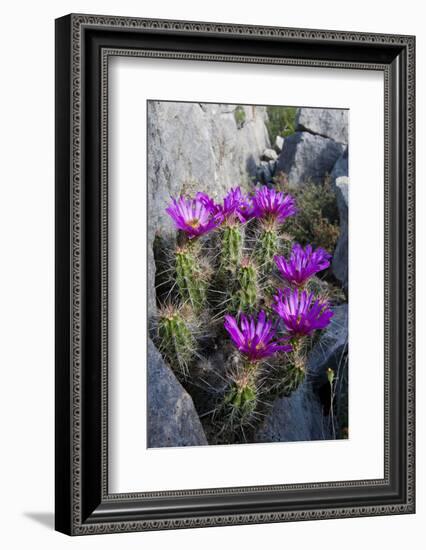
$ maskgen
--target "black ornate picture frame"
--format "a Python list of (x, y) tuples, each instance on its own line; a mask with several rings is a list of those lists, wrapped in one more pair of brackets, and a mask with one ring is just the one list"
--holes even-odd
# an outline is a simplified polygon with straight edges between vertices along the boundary
[[(415, 146), (415, 37), (407, 36), (191, 22), (72, 14), (56, 20), (56, 448), (56, 530), (71, 535), (78, 535), (195, 527), (415, 513), (414, 389), (414, 224)], [(301, 66), (382, 71), (384, 76), (385, 164), (385, 290), (384, 479), (208, 489), (121, 494), (108, 493), (108, 434), (107, 317), (108, 313), (107, 246), (108, 219), (107, 210), (108, 177), (107, 148), (108, 99), (107, 89), (108, 59), (112, 56), (125, 56)]]

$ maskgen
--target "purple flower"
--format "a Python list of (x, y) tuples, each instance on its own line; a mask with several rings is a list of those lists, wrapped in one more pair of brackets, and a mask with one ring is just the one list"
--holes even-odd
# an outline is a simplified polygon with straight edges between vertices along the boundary
[(329, 267), (330, 263), (331, 255), (327, 253), (324, 249), (319, 247), (313, 250), (311, 245), (307, 245), (304, 250), (300, 244), (294, 244), (288, 261), (282, 256), (275, 256), (274, 260), (279, 270), (282, 277), (290, 283), (299, 286), (304, 284), (312, 275)]
[(224, 220), (232, 222), (238, 219), (242, 224), (249, 218), (252, 207), (249, 198), (242, 193), (239, 186), (235, 188), (231, 188), (227, 195), (225, 196), (221, 210)]
[(307, 291), (285, 289), (284, 291), (279, 290), (277, 295), (274, 296), (274, 303), (272, 307), (276, 313), (280, 316), (283, 321), (286, 328), (291, 335), (298, 336), (304, 336), (309, 334), (318, 329), (322, 329), (328, 326), (333, 314), (326, 301), (319, 300), (315, 300), (313, 293), (308, 294)]
[(198, 192), (196, 195), (196, 200), (200, 201), (211, 213), (216, 214), (220, 212), (221, 210), (221, 206), (214, 201), (210, 196), (203, 192)]
[(274, 339), (276, 334), (276, 325), (274, 326), (272, 321), (268, 320), (264, 311), (260, 311), (257, 320), (252, 316), (248, 317), (243, 314), (240, 317), (240, 325), (239, 327), (236, 318), (231, 315), (226, 315), (224, 326), (228, 332), (239, 351), (242, 354), (251, 362), (256, 362), (271, 356), (277, 352), (288, 352), (292, 350), (291, 345), (279, 343), (284, 339)]
[(195, 199), (187, 198), (182, 196), (177, 199), (172, 199), (172, 203), (166, 210), (175, 223), (176, 228), (182, 230), (191, 238), (197, 237), (210, 231), (215, 228), (221, 223), (223, 218), (217, 207), (210, 197), (203, 193), (198, 193)]
[(270, 221), (284, 222), (286, 218), (295, 215), (297, 212), (295, 200), (291, 195), (287, 195), (274, 189), (270, 189), (266, 186), (263, 186), (256, 190), (253, 199), (253, 213), (254, 217), (266, 219)]

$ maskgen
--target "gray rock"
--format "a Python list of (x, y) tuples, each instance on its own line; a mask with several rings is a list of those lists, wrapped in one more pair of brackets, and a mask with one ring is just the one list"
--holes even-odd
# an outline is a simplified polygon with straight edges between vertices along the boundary
[(276, 136), (276, 138), (274, 144), (274, 148), (277, 153), (280, 153), (282, 150), (284, 146), (284, 137), (280, 136)]
[(343, 304), (334, 308), (334, 315), (329, 326), (322, 334), (319, 341), (314, 347), (309, 356), (307, 369), (308, 377), (315, 391), (320, 391), (320, 388), (329, 387), (329, 382), (327, 376), (327, 369), (330, 368), (334, 371), (334, 396), (333, 401), (336, 421), (335, 426), (347, 427), (348, 417), (348, 304)]
[(296, 116), (296, 131), (305, 131), (335, 140), (335, 141), (346, 144), (348, 143), (348, 110), (332, 109), (306, 108), (300, 108)]
[(268, 148), (267, 150), (266, 148), (262, 155), (262, 160), (265, 161), (276, 161), (278, 157), (277, 152), (273, 149)]
[(348, 149), (347, 147), (343, 153), (336, 162), (330, 175), (331, 180), (334, 185), (336, 180), (336, 179), (342, 177), (348, 177), (349, 173), (348, 160)]
[(200, 421), (191, 398), (178, 381), (173, 373), (163, 360), (161, 355), (151, 340), (148, 338), (148, 381), (147, 385), (148, 391), (148, 447), (170, 447), (204, 445), (208, 444)]
[(169, 217), (164, 210), (172, 197), (184, 193), (207, 192), (218, 201), (232, 186), (249, 184), (263, 153), (270, 146), (265, 121), (267, 117), (266, 108), (258, 107), (244, 106), (245, 120), (244, 125), (239, 130), (235, 117), (236, 105), (208, 104), (150, 101), (148, 105), (148, 163), (150, 231), (174, 232), (174, 227)]
[(337, 160), (342, 154), (344, 149), (344, 145), (336, 142), (334, 140), (306, 132), (297, 132), (286, 138), (284, 148), (278, 159), (276, 168), (277, 172), (281, 171), (287, 174), (290, 185), (298, 185), (310, 181), (317, 183), (322, 183), (326, 175), (330, 174)]
[(338, 207), (340, 220), (340, 235), (334, 252), (332, 266), (333, 272), (336, 277), (341, 283), (346, 292), (348, 291), (348, 193), (349, 179), (346, 177), (338, 177), (335, 181), (335, 187)]
[(156, 303), (155, 284), (156, 268), (153, 250), (152, 245), (147, 247), (147, 267), (148, 289), (147, 302), (148, 310), (148, 314), (151, 319), (156, 311)]
[(329, 326), (321, 335), (319, 340), (310, 353), (308, 360), (307, 371), (309, 379), (315, 387), (320, 386), (327, 383), (327, 369), (332, 368), (337, 376), (339, 370), (343, 369), (343, 364), (348, 346), (348, 304), (342, 304), (333, 308), (334, 314)]
[(256, 173), (256, 181), (257, 181), (263, 184), (267, 184), (271, 183), (275, 172), (276, 161), (261, 161), (257, 168)]
[(330, 439), (331, 435), (327, 421), (324, 417), (321, 403), (309, 383), (305, 382), (300, 387), (288, 397), (277, 398), (274, 403), (271, 411), (257, 431), (255, 437), (255, 442), (275, 442), (306, 441)]
[[(247, 185), (256, 175), (256, 169), (263, 151), (270, 147), (267, 129), (265, 123), (267, 116), (266, 107), (239, 106), (237, 117), (236, 112), (238, 106), (234, 105), (148, 101), (148, 165), (147, 169), (148, 181), (148, 207), (149, 215), (148, 238), (148, 251), (152, 248), (155, 233), (159, 233), (162, 237), (173, 239), (175, 231), (171, 220), (165, 211), (171, 196), (194, 193), (198, 191), (208, 192), (212, 197), (218, 200), (232, 187), (239, 185)], [(149, 307), (155, 306), (154, 294), (154, 283), (155, 269), (148, 268), (148, 285)], [(237, 122), (241, 117), (245, 118), (243, 124)], [(151, 315), (154, 309), (150, 309)]]

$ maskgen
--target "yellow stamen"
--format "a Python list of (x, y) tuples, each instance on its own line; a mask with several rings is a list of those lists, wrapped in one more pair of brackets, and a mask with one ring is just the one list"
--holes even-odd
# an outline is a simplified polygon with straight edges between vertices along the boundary
[(199, 219), (195, 218), (194, 219), (187, 222), (187, 225), (191, 226), (193, 228), (198, 228), (200, 226), (200, 222)]

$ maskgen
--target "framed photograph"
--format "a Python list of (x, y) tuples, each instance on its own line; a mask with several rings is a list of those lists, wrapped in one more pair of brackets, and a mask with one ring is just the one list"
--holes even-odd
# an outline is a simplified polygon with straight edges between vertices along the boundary
[(414, 388), (414, 313), (415, 37), (407, 36), (71, 14), (56, 22), (56, 530), (73, 535), (415, 513)]

